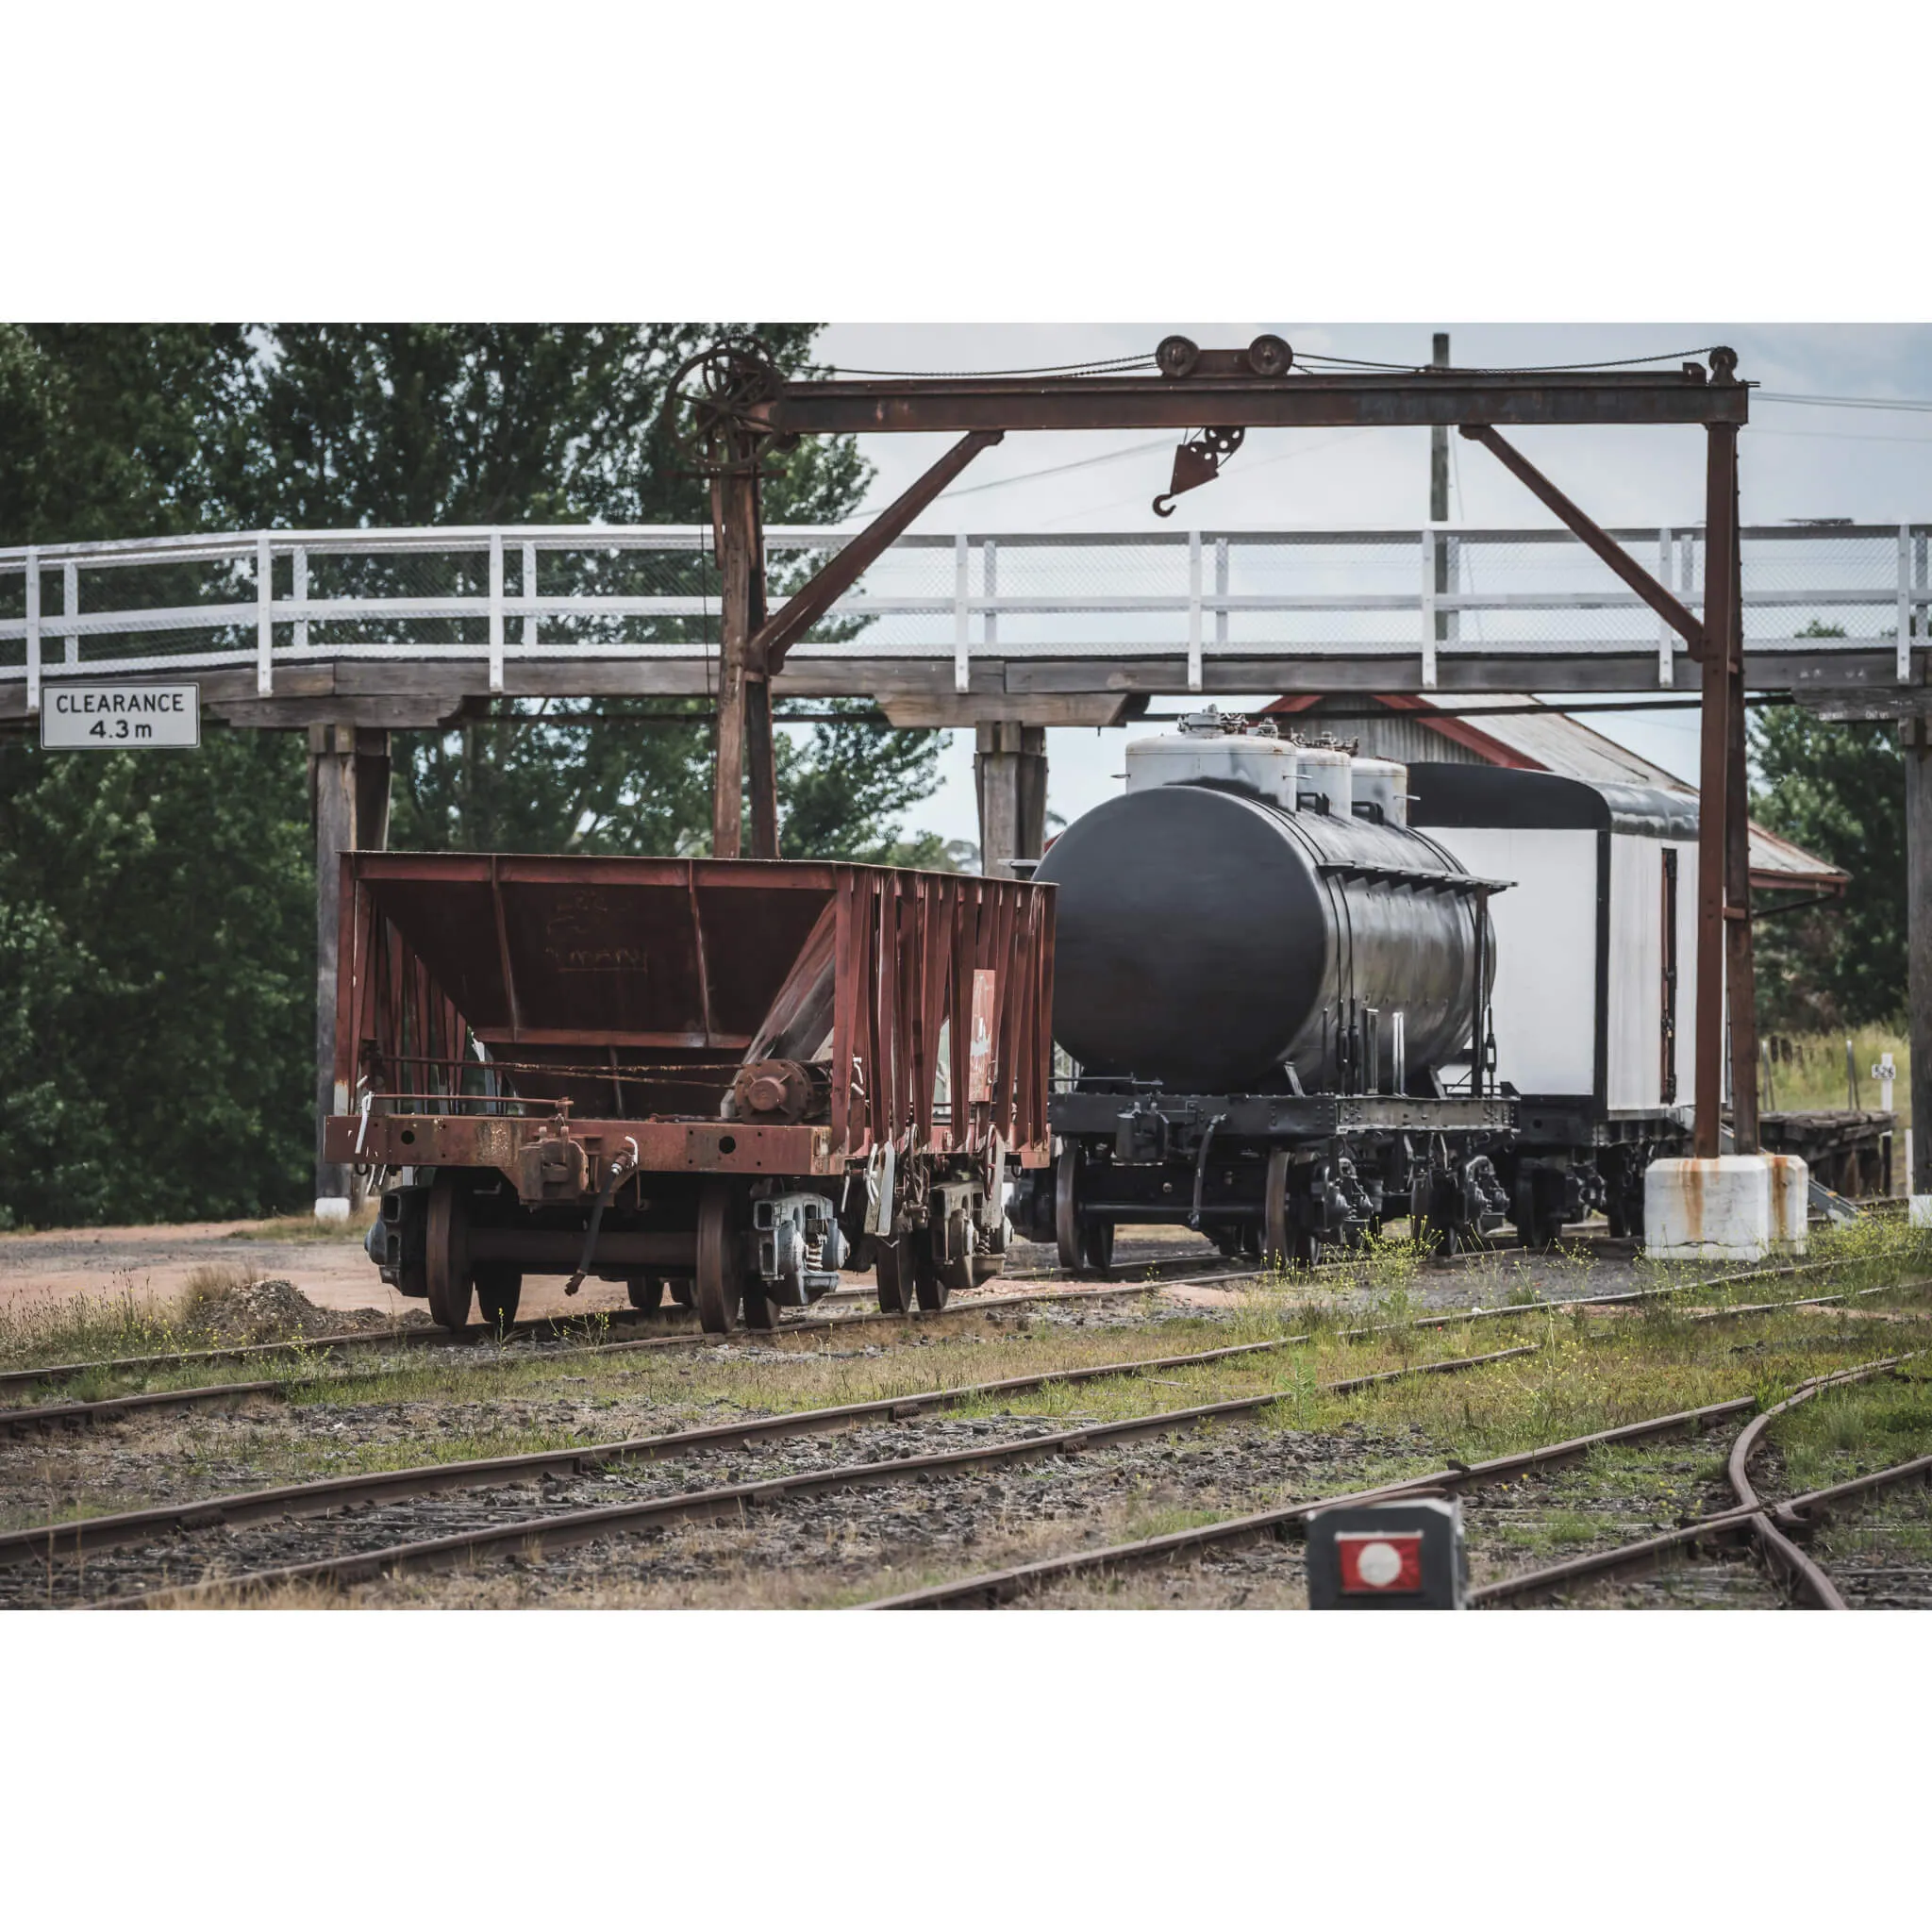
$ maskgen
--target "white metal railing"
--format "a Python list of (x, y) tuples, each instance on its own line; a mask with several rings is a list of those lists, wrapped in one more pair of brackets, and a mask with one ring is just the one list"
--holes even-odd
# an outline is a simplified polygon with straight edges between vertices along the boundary
[[(1172, 658), (1193, 691), (1209, 658), (1421, 657), (1423, 685), (1433, 686), (1445, 657), (1600, 657), (1655, 650), (1659, 684), (1670, 686), (1684, 643), (1568, 531), (1441, 525), (1404, 529), (972, 533), (903, 537), (791, 654), (798, 658), (952, 658), (956, 689), (967, 691), (972, 658)], [(252, 532), (0, 550), (0, 683), (24, 680), (30, 712), (46, 678), (254, 666), (258, 693), (272, 695), (277, 665), (343, 657), (487, 660), (489, 690), (502, 691), (508, 659), (693, 658), (715, 651), (721, 588), (704, 526), (538, 526)], [(1932, 609), (1926, 554), (1932, 524), (1754, 525), (1743, 531), (1745, 633), (1751, 653), (1893, 650), (1900, 682)], [(1611, 534), (1694, 611), (1702, 605), (1702, 529), (1649, 526)], [(790, 526), (766, 533), (776, 594), (850, 540), (854, 532)]]

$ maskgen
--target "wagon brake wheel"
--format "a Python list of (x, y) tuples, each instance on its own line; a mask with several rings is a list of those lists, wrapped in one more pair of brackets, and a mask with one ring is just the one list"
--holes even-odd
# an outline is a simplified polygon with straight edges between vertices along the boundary
[(1291, 1163), (1289, 1149), (1277, 1147), (1269, 1154), (1264, 1188), (1262, 1257), (1267, 1268), (1285, 1270), (1293, 1258), (1288, 1208), (1288, 1178)]
[(727, 1333), (734, 1327), (742, 1286), (739, 1262), (739, 1244), (732, 1224), (733, 1191), (727, 1182), (710, 1179), (702, 1188), (698, 1207), (694, 1303), (704, 1331), (711, 1333)]
[(427, 1297), (434, 1321), (453, 1333), (461, 1334), (469, 1324), (474, 1272), (469, 1254), (469, 1196), (453, 1176), (440, 1173), (430, 1196), (426, 1222), (425, 1264)]

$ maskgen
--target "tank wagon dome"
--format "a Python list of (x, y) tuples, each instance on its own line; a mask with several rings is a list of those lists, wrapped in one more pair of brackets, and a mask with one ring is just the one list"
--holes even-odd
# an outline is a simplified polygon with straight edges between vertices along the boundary
[(1056, 840), (1035, 874), (1057, 890), (1055, 1037), (1087, 1073), (1160, 1081), (1170, 1090), (1211, 1093), (1279, 1087), (1288, 1063), (1309, 1087), (1335, 1081), (1347, 1028), (1373, 1008), (1385, 1030), (1401, 1014), (1409, 1066), (1450, 1059), (1468, 1041), (1477, 974), (1473, 882), (1448, 850), (1391, 819), (1407, 792), (1402, 767), (1367, 759), (1359, 798), (1349, 748), (1258, 735), (1208, 712), (1172, 737), (1129, 743), (1127, 791), (1084, 815)]

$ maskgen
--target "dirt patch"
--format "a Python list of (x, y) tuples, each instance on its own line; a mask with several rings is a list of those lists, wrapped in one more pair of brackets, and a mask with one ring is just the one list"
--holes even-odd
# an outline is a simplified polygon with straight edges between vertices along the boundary
[(190, 1282), (182, 1299), (182, 1316), (208, 1334), (211, 1345), (219, 1346), (290, 1340), (331, 1334), (377, 1331), (392, 1326), (391, 1317), (373, 1307), (346, 1310), (319, 1307), (291, 1280), (277, 1276), (250, 1279), (239, 1270), (202, 1269)]

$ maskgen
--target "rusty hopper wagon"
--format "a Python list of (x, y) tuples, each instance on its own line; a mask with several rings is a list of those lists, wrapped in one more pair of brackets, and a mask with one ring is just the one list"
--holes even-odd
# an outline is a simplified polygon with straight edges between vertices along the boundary
[(359, 853), (343, 855), (334, 1105), (324, 1132), (325, 1155), (379, 1177), (382, 1205), (368, 1245), (385, 1278), (450, 1327), (513, 1317), (525, 1273), (623, 1280), (634, 1306), (692, 1305), (708, 1330), (765, 1326), (837, 1286), (840, 1268), (875, 1268), (881, 1307), (931, 1308), (1001, 1270), (1007, 1240), (1003, 1180), (1008, 1164), (1046, 1165), (1053, 941), (1051, 887), (841, 863)]

